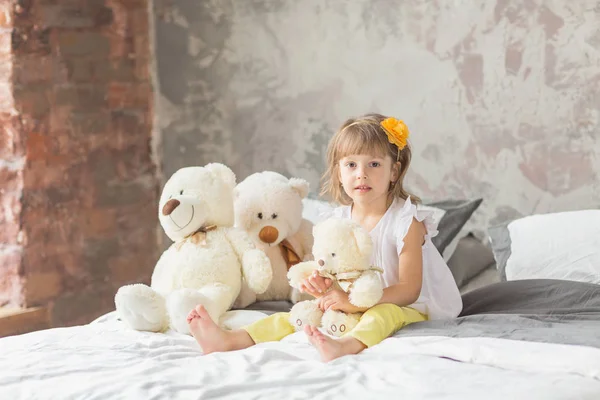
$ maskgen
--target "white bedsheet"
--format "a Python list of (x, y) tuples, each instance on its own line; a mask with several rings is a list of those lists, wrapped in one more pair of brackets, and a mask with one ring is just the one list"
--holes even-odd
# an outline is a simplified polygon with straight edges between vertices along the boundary
[(97, 323), (78, 327), (55, 329), (0, 339), (0, 399), (281, 399), (384, 399), (389, 398), (412, 399), (600, 399), (600, 349), (487, 338), (458, 339), (439, 337), (391, 338), (357, 356), (345, 357), (328, 364), (320, 362), (317, 353), (308, 343), (303, 333), (294, 334), (278, 343), (267, 343), (242, 351), (202, 356), (193, 338), (174, 333), (156, 334), (131, 331), (113, 319), (107, 318)]

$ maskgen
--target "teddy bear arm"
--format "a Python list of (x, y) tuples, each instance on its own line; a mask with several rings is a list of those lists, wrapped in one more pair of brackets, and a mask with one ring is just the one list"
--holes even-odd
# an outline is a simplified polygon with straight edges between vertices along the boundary
[(316, 261), (305, 261), (292, 266), (288, 272), (287, 276), (291, 287), (298, 289), (303, 280), (307, 278), (311, 275), (313, 271), (318, 270), (319, 267)]
[(270, 260), (264, 252), (258, 249), (253, 249), (245, 252), (242, 261), (242, 271), (246, 282), (249, 288), (257, 294), (261, 294), (265, 292), (271, 283), (273, 276), (273, 271), (271, 265)]
[(358, 307), (371, 307), (378, 303), (383, 294), (383, 286), (377, 272), (371, 271), (366, 271), (353, 283), (350, 291), (349, 298), (350, 303)]
[(264, 293), (267, 289), (271, 282), (273, 273), (270, 261), (266, 254), (255, 246), (246, 232), (236, 228), (230, 228), (227, 232), (227, 238), (241, 263), (243, 275), (249, 288), (257, 294)]

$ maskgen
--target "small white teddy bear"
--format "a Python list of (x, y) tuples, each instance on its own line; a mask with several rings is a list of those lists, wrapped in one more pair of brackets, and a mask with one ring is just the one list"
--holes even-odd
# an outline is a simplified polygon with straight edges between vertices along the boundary
[(120, 288), (115, 297), (117, 313), (125, 323), (135, 330), (159, 332), (171, 327), (179, 332), (190, 334), (186, 319), (190, 311), (198, 304), (204, 305), (212, 319), (218, 323), (221, 317), (232, 305), (240, 292), (243, 277), (255, 293), (263, 293), (271, 282), (272, 272), (269, 260), (264, 252), (257, 249), (244, 231), (234, 228), (233, 191), (236, 183), (234, 173), (223, 164), (214, 163), (201, 167), (186, 167), (175, 172), (165, 185), (159, 203), (159, 220), (167, 236), (175, 242), (161, 255), (154, 269), (150, 287), (143, 284), (126, 285)]
[[(314, 237), (313, 255), (316, 261), (303, 262), (291, 268), (287, 275), (291, 286), (298, 288), (303, 280), (316, 270), (321, 276), (331, 279), (333, 283), (332, 288), (337, 288), (349, 293), (349, 302), (358, 307), (372, 307), (380, 300), (383, 294), (383, 286), (380, 277), (382, 269), (370, 266), (370, 260), (372, 252), (372, 241), (368, 233), (357, 223), (349, 219), (329, 218), (317, 224), (313, 229)], [(290, 312), (290, 322), (298, 331), (307, 325), (324, 327), (328, 333), (334, 336), (341, 336), (353, 329), (360, 319), (361, 313), (349, 314), (340, 311), (328, 310), (324, 313), (319, 309), (317, 300), (310, 300), (297, 303)]]
[(308, 195), (309, 183), (303, 179), (286, 177), (276, 172), (265, 171), (250, 175), (237, 185), (234, 191), (235, 226), (246, 231), (257, 247), (265, 252), (270, 260), (273, 271), (272, 282), (264, 293), (257, 294), (244, 283), (240, 295), (234, 304), (234, 308), (243, 308), (257, 301), (288, 300), (295, 302), (313, 297), (301, 293), (290, 286), (287, 277), (288, 269), (299, 262), (312, 259), (313, 238), (312, 233), (313, 224), (302, 217), (303, 209), (302, 199)]

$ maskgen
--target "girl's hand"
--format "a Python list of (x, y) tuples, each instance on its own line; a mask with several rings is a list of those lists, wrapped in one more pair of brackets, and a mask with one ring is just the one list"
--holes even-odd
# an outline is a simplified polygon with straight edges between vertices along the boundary
[(309, 278), (303, 280), (299, 288), (300, 292), (309, 294), (316, 298), (321, 297), (329, 288), (332, 284), (331, 280), (323, 277), (319, 275), (317, 271), (313, 271), (313, 272)]
[(355, 306), (349, 302), (348, 294), (340, 289), (335, 289), (330, 291), (325, 294), (319, 299), (318, 304), (322, 311), (327, 311), (328, 309), (342, 311), (348, 313), (354, 313), (363, 312), (368, 309)]

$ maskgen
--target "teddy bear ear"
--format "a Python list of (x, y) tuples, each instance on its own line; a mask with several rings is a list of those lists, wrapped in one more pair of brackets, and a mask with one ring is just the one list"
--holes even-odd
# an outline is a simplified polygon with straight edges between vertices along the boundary
[(372, 242), (371, 238), (364, 228), (360, 226), (354, 226), (352, 230), (359, 252), (360, 251), (361, 255), (366, 257), (370, 257), (372, 250)]
[(210, 163), (205, 166), (205, 168), (212, 172), (216, 176), (221, 179), (229, 186), (233, 189), (236, 185), (236, 177), (232, 170), (228, 167), (223, 164), (219, 163)]
[(305, 198), (308, 194), (309, 188), (309, 184), (306, 180), (298, 178), (290, 178), (289, 183), (289, 184), (292, 188), (294, 190), (299, 194), (301, 198)]

